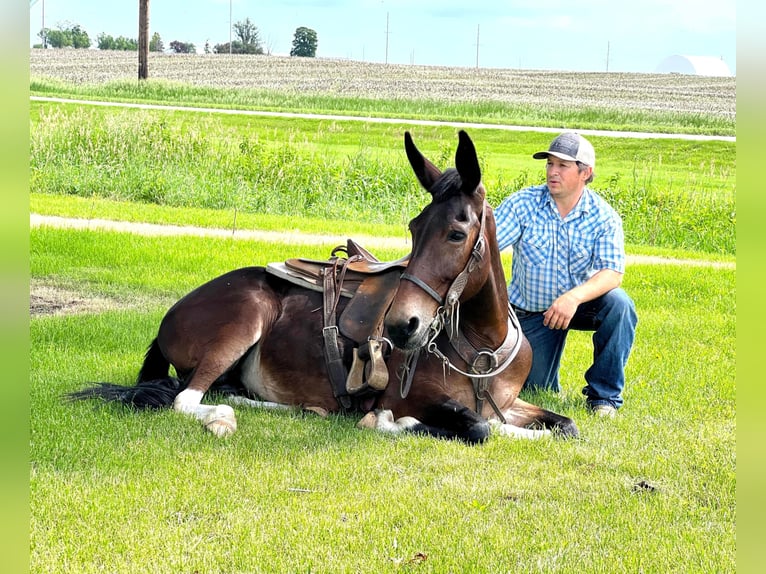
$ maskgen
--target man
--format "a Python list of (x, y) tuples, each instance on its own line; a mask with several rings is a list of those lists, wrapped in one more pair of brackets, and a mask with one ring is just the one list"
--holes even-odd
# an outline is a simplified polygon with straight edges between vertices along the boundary
[(625, 269), (624, 237), (621, 218), (609, 204), (586, 186), (594, 179), (595, 152), (591, 143), (577, 133), (565, 132), (554, 139), (548, 150), (535, 153), (533, 159), (546, 159), (546, 184), (527, 188), (510, 195), (494, 211), (497, 224), (497, 236), (500, 248), (513, 247), (512, 275), (508, 288), (508, 296), (533, 351), (533, 362), (525, 387), (560, 391), (558, 370), (569, 329), (593, 331), (594, 362), (585, 373), (586, 386), (582, 390), (589, 410), (599, 416), (613, 417), (623, 403), (622, 393), (625, 382), (624, 368), (632, 347), (637, 319), (633, 301), (620, 287)]

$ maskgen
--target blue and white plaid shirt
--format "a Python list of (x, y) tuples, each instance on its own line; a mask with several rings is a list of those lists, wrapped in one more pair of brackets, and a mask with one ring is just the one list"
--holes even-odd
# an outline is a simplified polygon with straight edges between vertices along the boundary
[(510, 195), (494, 211), (497, 227), (497, 239), (501, 251), (509, 246), (513, 247), (512, 276), (508, 288), (509, 301), (514, 306), (529, 311), (544, 311), (563, 293), (583, 283), (600, 270), (608, 268), (623, 274), (625, 269), (624, 236), (621, 217), (605, 200), (586, 187), (579, 202), (566, 218), (561, 218), (546, 185), (526, 188)]

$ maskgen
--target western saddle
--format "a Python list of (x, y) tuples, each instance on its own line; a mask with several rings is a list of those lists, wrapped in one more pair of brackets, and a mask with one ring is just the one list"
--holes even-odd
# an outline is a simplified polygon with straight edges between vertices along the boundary
[[(326, 261), (296, 258), (277, 263), (269, 263), (266, 267), (267, 272), (297, 285), (323, 294), (323, 334), (324, 354), (334, 395), (344, 409), (351, 409), (353, 396), (381, 391), (388, 385), (388, 371), (383, 357), (385, 343), (391, 348), (391, 344), (383, 335), (383, 320), (397, 290), (401, 274), (408, 264), (409, 255), (391, 262), (381, 262), (375, 256), (349, 238), (345, 246), (341, 245), (332, 250), (330, 258)], [(352, 367), (347, 370), (343, 361), (339, 333), (354, 342)], [(338, 318), (337, 307), (341, 297), (350, 299)]]

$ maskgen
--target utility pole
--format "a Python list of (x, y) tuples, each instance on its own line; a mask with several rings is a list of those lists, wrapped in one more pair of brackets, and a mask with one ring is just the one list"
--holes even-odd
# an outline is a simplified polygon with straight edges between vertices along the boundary
[(481, 25), (477, 24), (477, 28), (476, 49), (476, 67), (478, 70), (479, 66), (479, 36), (480, 26)]
[(606, 72), (610, 71), (609, 70), (609, 66), (610, 48), (610, 43), (608, 40), (607, 44), (606, 63)]
[(232, 52), (232, 30), (233, 26), (232, 17), (232, 0), (230, 0), (229, 31), (229, 53), (231, 56)]
[(45, 0), (42, 0), (42, 21), (43, 43), (43, 48), (47, 50), (47, 34), (45, 30)]
[(389, 14), (387, 11), (386, 24), (386, 29), (385, 36), (386, 34), (385, 53), (385, 62), (387, 65), (388, 61), (388, 57), (389, 37)]
[(138, 57), (139, 61), (138, 74), (138, 80), (148, 79), (148, 55), (149, 39), (148, 35), (149, 29), (149, 0), (139, 0), (139, 20), (138, 43)]

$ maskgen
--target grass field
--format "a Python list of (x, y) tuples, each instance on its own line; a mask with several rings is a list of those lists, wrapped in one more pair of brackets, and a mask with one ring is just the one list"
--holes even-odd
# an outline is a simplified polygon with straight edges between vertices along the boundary
[[(456, 143), (455, 128), (345, 122), (118, 109), (33, 101), (31, 109), (31, 192), (106, 198), (179, 207), (200, 207), (241, 212), (404, 226), (423, 204), (425, 196), (415, 185), (403, 152), (402, 132), (411, 128), (419, 146), (441, 166), (450, 166)], [(644, 140), (597, 136), (590, 138), (598, 150), (605, 150), (592, 187), (607, 198), (624, 217), (627, 241), (634, 244), (733, 254), (735, 249), (736, 144), (722, 141)], [(497, 205), (509, 193), (544, 180), (543, 166), (529, 157), (536, 151), (547, 148), (551, 134), (531, 132), (503, 133), (475, 128), (470, 132), (478, 148), (490, 204)]]
[(590, 351), (587, 334), (573, 333), (563, 365), (563, 393), (525, 396), (576, 419), (584, 440), (529, 442), (493, 438), (481, 448), (417, 437), (387, 437), (354, 428), (356, 419), (239, 410), (239, 431), (229, 440), (217, 440), (194, 422), (172, 412), (132, 413), (124, 409), (62, 402), (61, 395), (96, 379), (130, 384), (165, 308), (174, 298), (208, 278), (242, 263), (262, 263), (295, 255), (320, 256), (327, 248), (192, 238), (148, 238), (115, 233), (42, 229), (31, 232), (32, 277), (114, 301), (111, 309), (96, 313), (35, 317), (31, 324), (31, 566), (33, 572), (299, 572), (394, 572), (412, 569), (425, 572), (733, 572), (735, 507), (734, 270), (641, 265), (630, 268), (625, 285), (641, 310), (637, 343), (629, 365), (625, 407), (614, 422), (587, 417), (579, 390)]
[[(180, 295), (223, 271), (298, 256), (325, 258), (334, 243), (314, 246), (194, 237), (146, 237), (125, 233), (44, 228), (30, 230), (30, 274), (33, 285), (56, 295), (57, 312), (45, 301), (30, 320), (30, 571), (35, 572), (446, 572), (679, 573), (736, 571), (735, 269), (676, 265), (631, 264), (623, 283), (640, 311), (636, 344), (628, 366), (625, 406), (614, 421), (588, 417), (580, 391), (591, 352), (588, 333), (571, 333), (562, 367), (562, 394), (524, 393), (524, 398), (576, 419), (582, 440), (513, 441), (494, 436), (481, 447), (411, 436), (392, 437), (355, 429), (355, 418), (238, 409), (239, 431), (227, 440), (218, 440), (193, 421), (172, 412), (136, 413), (120, 408), (62, 401), (62, 395), (96, 380), (130, 384), (164, 312)], [(39, 94), (234, 107), (369, 113), (405, 118), (401, 126), (348, 125), (340, 122), (257, 120), (178, 112), (104, 111), (81, 105), (31, 104), (31, 210), (46, 214), (232, 228), (334, 230), (399, 236), (423, 201), (400, 146), (407, 117), (512, 118), (526, 124), (604, 127), (732, 135), (734, 123), (734, 81), (577, 74), (578, 93), (601, 81), (601, 101), (555, 102), (574, 78), (549, 77), (551, 104), (537, 102), (531, 90), (543, 76), (399, 67), (384, 69), (340, 62), (317, 62), (300, 76), (289, 59), (252, 61), (280, 66), (280, 86), (253, 87), (253, 76), (233, 75), (228, 58), (215, 61), (227, 81), (244, 83), (221, 87), (203, 59), (164, 58), (152, 61), (155, 80), (138, 87), (123, 55), (32, 52), (32, 91)], [(600, 154), (597, 184), (624, 215), (632, 253), (734, 261), (735, 245), (736, 143), (592, 138)], [(546, 146), (551, 136), (530, 131), (512, 135), (482, 129), (472, 133), (493, 199), (539, 178), (528, 155)], [(454, 128), (417, 130), (418, 144), (443, 167), (450, 166), (456, 140)], [(461, 79), (459, 94), (417, 91), (424, 80), (443, 87), (445, 77)], [(338, 76), (372, 73), (340, 94), (328, 70)], [(393, 79), (407, 87), (410, 100), (388, 94)], [(374, 250), (383, 259), (397, 258), (401, 250)], [(189, 84), (180, 74), (197, 73), (198, 84)], [(359, 92), (370, 84), (380, 97)]]

